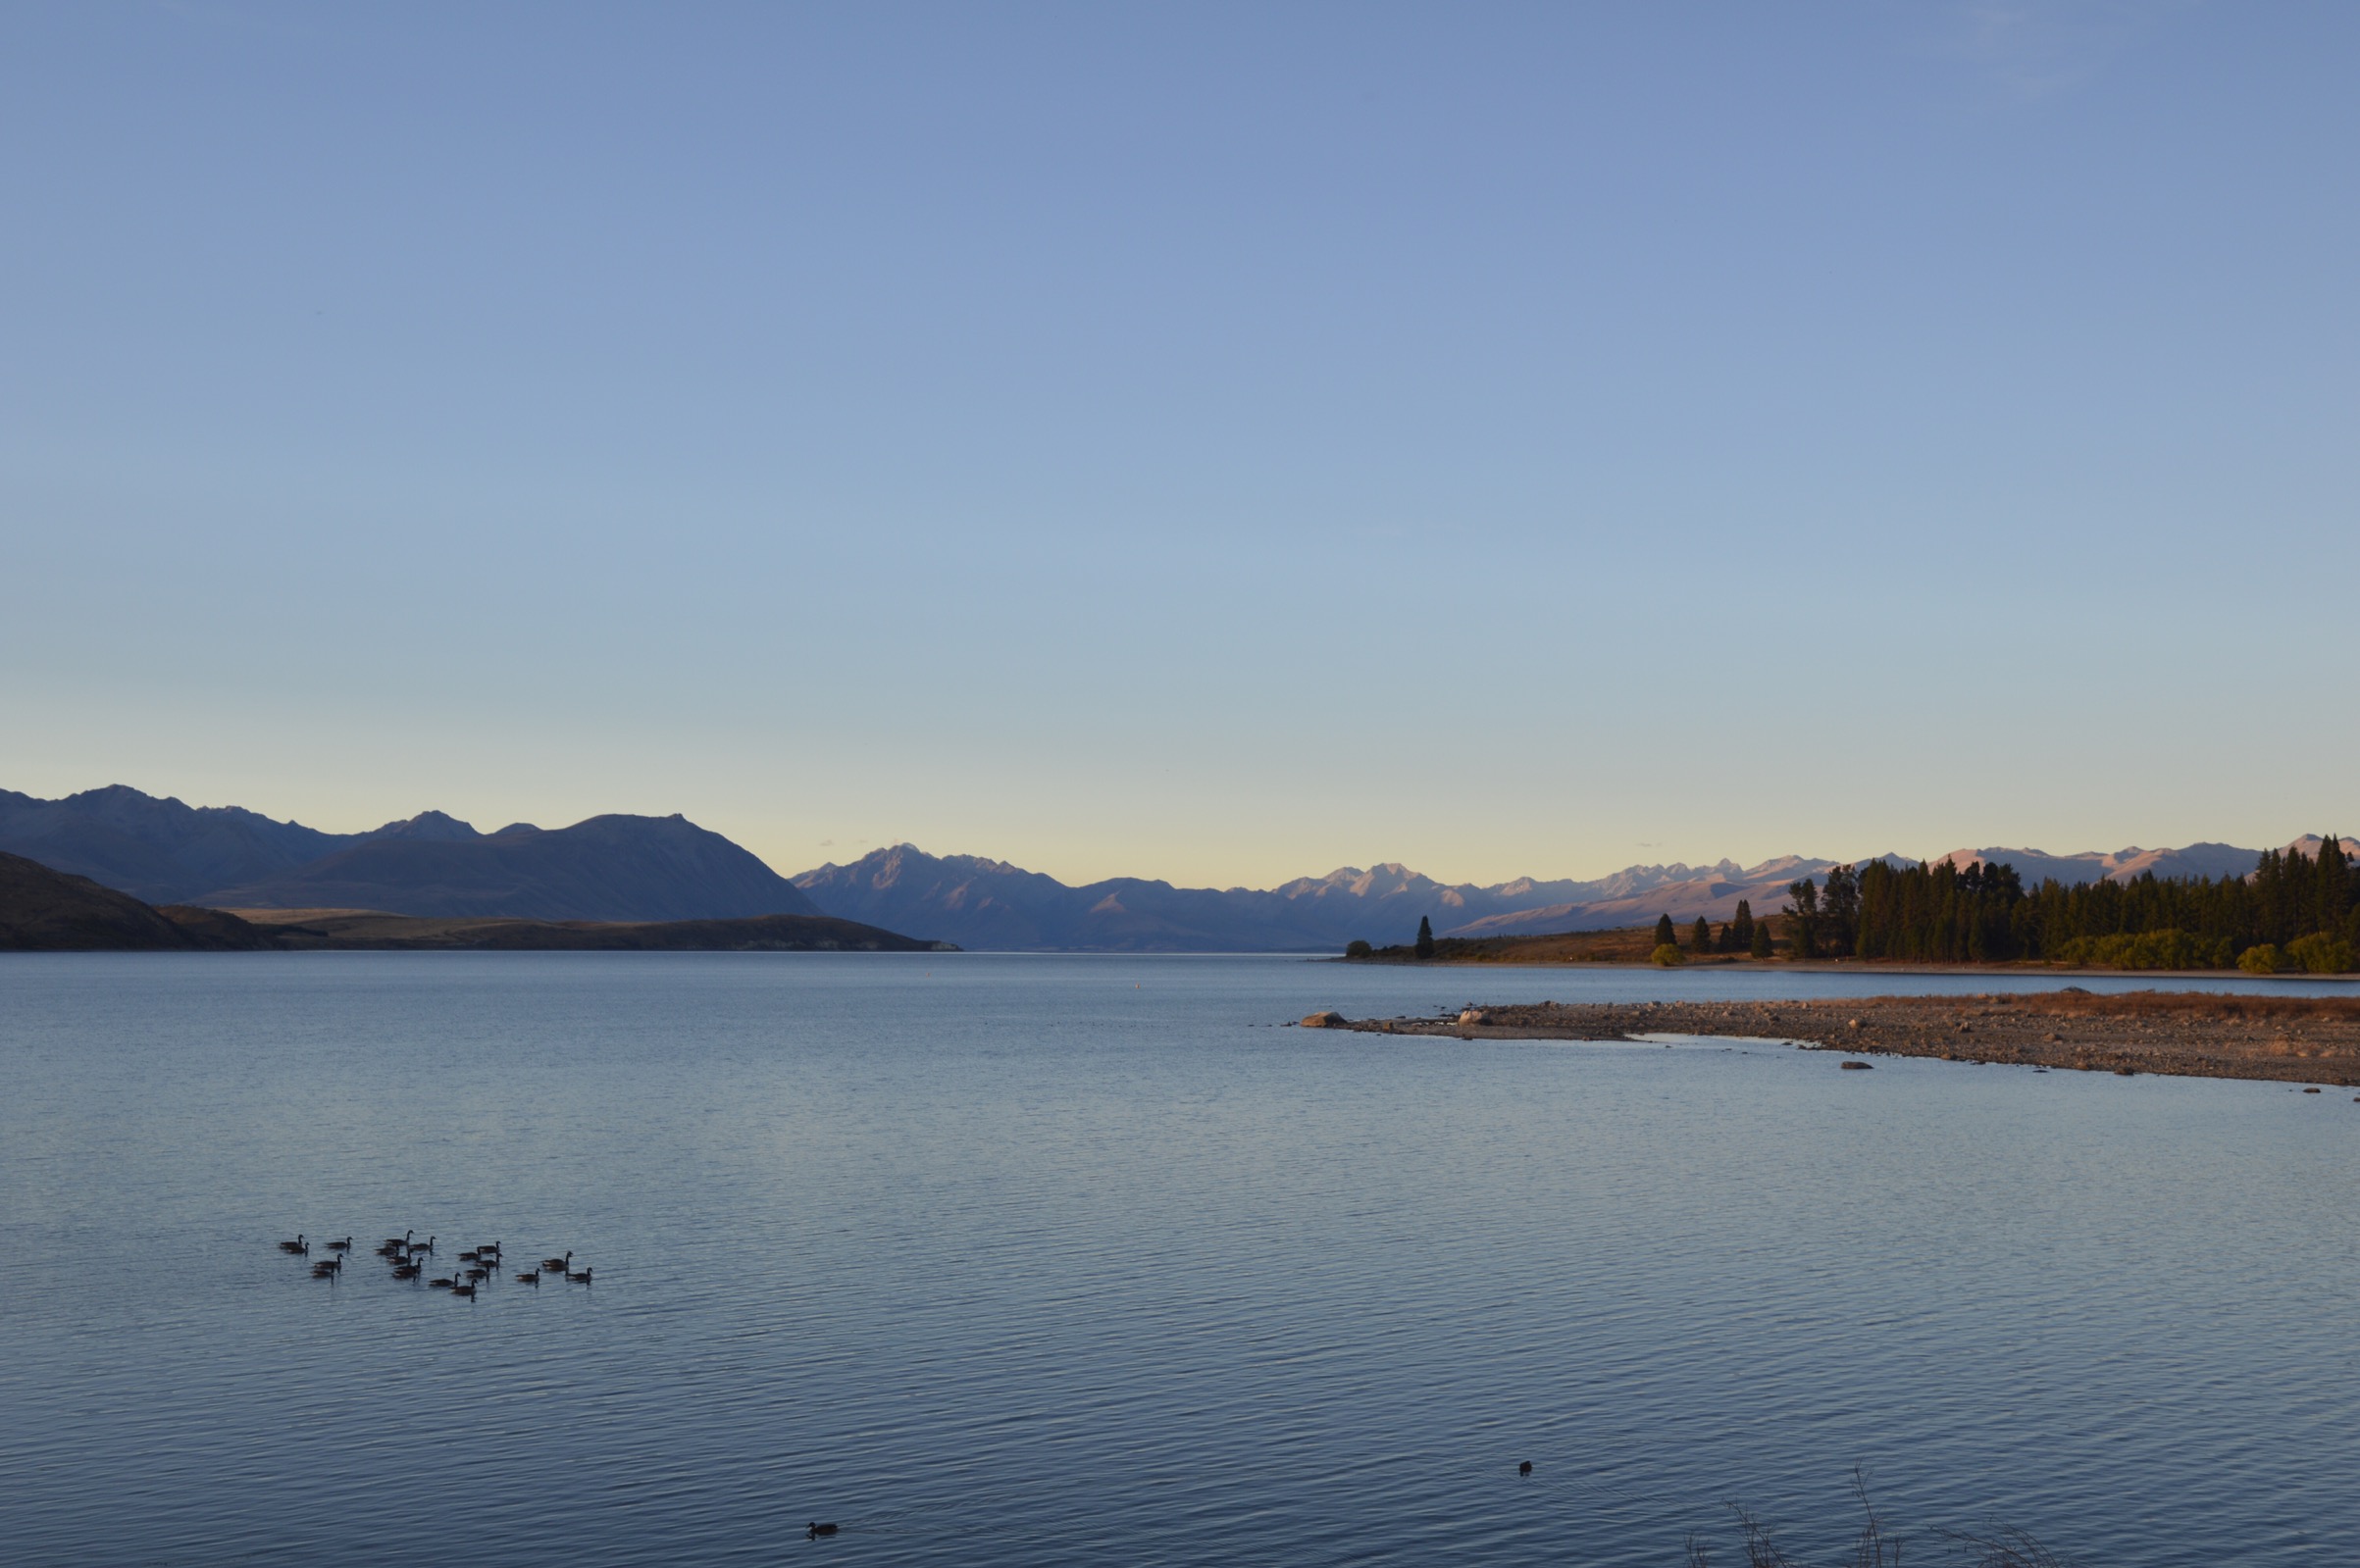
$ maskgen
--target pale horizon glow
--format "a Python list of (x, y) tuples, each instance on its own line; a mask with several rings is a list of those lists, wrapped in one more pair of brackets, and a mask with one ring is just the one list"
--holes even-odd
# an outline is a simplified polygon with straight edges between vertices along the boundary
[(113, 783), (348, 833), (437, 808), (482, 827), (679, 811), (792, 874), (896, 842), (1005, 860), (1076, 884), (1118, 875), (1249, 887), (1391, 860), (1449, 883), (1598, 877), (1630, 865), (2017, 846), (2060, 853), (2354, 832), (2360, 737), (2342, 694), (2360, 556), (2352, 432), (2360, 419), (2360, 96), (2348, 91), (2360, 11), (2183, 3), (1667, 8), (717, 6), (312, 7), (198, 0), (173, 5), (24, 5), (0, 15), (0, 194), (12, 215), (0, 374), (1, 786), (49, 797)]

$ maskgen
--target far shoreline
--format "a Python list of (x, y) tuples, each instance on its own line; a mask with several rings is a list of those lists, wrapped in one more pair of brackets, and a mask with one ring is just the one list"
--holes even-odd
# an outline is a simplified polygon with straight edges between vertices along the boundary
[(2019, 962), (1944, 965), (1875, 961), (1832, 961), (1754, 960), (1719, 954), (1668, 966), (1638, 959), (1559, 959), (1496, 957), (1438, 957), (1423, 959), (1387, 952), (1364, 956), (1333, 955), (1320, 961), (1359, 966), (1469, 970), (1526, 968), (1578, 972), (1598, 970), (1640, 972), (1670, 976), (1699, 971), (1733, 971), (1765, 974), (1896, 976), (2011, 976), (2107, 979), (2220, 980), (2265, 983), (2360, 985), (2360, 973), (2250, 972), (2236, 969), (2142, 970)]
[(1467, 1040), (1636, 1040), (1668, 1035), (1784, 1042), (1855, 1057), (1919, 1056), (1984, 1065), (2282, 1082), (2322, 1088), (2360, 1087), (2360, 997), (2268, 996), (2249, 992), (2138, 990), (2100, 993), (2077, 989), (1967, 994), (1579, 1002), (1470, 1006), (1455, 1016), (1350, 1019), (1331, 1011), (1301, 1020), (1303, 1028)]

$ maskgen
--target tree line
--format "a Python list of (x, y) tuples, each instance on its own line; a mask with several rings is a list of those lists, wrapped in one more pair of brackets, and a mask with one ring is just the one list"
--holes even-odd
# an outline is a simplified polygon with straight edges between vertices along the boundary
[(1896, 867), (1880, 860), (1829, 869), (1823, 885), (1809, 878), (1791, 885), (1784, 914), (1791, 955), (1950, 963), (2029, 960), (2135, 968), (2243, 968), (2258, 972), (2292, 969), (2336, 973), (2353, 969), (2360, 944), (2360, 879), (2336, 836), (2329, 834), (2314, 856), (2297, 848), (2265, 851), (2250, 876), (2159, 878), (2149, 872), (2128, 882), (2102, 881), (2068, 885), (2049, 878), (2031, 889), (2004, 863)]

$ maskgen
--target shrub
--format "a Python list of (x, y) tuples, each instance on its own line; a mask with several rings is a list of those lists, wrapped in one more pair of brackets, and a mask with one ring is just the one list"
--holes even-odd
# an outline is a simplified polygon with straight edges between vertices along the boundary
[(2355, 956), (2352, 944), (2341, 937), (2323, 932), (2316, 932), (2294, 939), (2283, 949), (2283, 958), (2290, 966), (2312, 974), (2345, 973), (2353, 969)]
[(2274, 974), (2281, 969), (2284, 958), (2276, 944), (2263, 943), (2247, 949), (2237, 960), (2237, 968), (2246, 973), (2258, 975)]
[(2142, 970), (2161, 970), (2228, 967), (2230, 957), (2228, 942), (2210, 941), (2177, 928), (2153, 932), (2079, 937), (2066, 943), (2055, 956), (2058, 961), (2076, 965)]
[(1654, 963), (1663, 967), (1677, 967), (1685, 964), (1686, 958), (1676, 943), (1658, 943), (1651, 956)]
[(1373, 949), (1368, 941), (1356, 939), (1348, 943), (1344, 953), (1347, 958), (1364, 958), (1371, 955)]

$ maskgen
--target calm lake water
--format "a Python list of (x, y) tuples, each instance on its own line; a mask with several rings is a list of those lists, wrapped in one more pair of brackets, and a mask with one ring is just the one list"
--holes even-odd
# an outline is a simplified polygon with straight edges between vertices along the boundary
[[(859, 955), (316, 955), (0, 958), (0, 1557), (14, 1563), (403, 1562), (1088, 1564), (1670, 1564), (1691, 1531), (1725, 1543), (1731, 1498), (1771, 1521), (1789, 1552), (1828, 1560), (1851, 1530), (1853, 1466), (1931, 1563), (1937, 1529), (2020, 1525), (2089, 1565), (2344, 1564), (2360, 1559), (2359, 1107), (2348, 1092), (1888, 1060), (1867, 1075), (1777, 1045), (1468, 1043), (1272, 1029), (1314, 1008), (1418, 1013), (1469, 1001), (1997, 987), (1993, 981), (1347, 968), (1283, 959)], [(490, 1284), (475, 1303), (389, 1280), (369, 1247), (413, 1226), (441, 1249), (500, 1239), (514, 1264), (572, 1248), (593, 1286)], [(346, 1279), (316, 1283), (274, 1239), (358, 1237)]]

